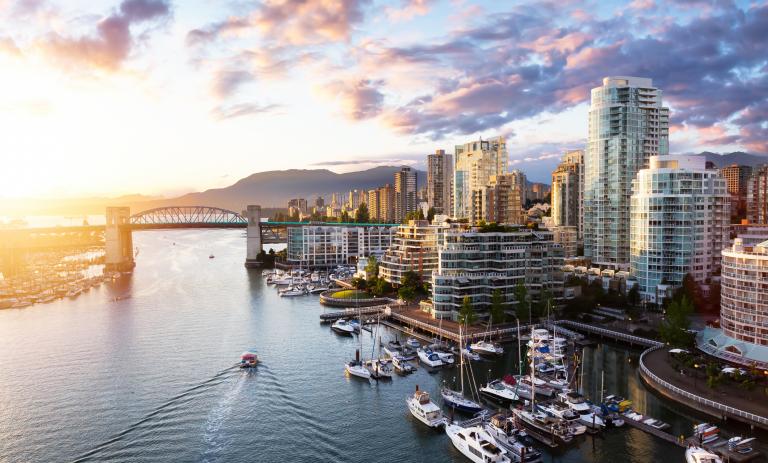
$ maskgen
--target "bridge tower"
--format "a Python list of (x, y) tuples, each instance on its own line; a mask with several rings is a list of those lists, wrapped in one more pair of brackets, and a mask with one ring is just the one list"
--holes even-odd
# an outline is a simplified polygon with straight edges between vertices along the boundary
[(105, 269), (120, 271), (132, 269), (135, 265), (132, 240), (132, 231), (130, 227), (130, 207), (106, 207), (105, 249)]
[(247, 247), (245, 267), (250, 268), (256, 268), (262, 264), (258, 260), (258, 255), (262, 250), (261, 227), (261, 206), (257, 205), (248, 205), (245, 216), (247, 223)]

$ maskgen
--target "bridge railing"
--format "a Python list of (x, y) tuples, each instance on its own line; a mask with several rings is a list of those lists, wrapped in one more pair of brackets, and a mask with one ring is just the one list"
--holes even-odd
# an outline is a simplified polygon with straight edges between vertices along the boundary
[(661, 342), (646, 338), (625, 333), (607, 329), (569, 320), (561, 320), (554, 322), (559, 325), (564, 324), (573, 328), (621, 340), (635, 344), (651, 347), (662, 346)]

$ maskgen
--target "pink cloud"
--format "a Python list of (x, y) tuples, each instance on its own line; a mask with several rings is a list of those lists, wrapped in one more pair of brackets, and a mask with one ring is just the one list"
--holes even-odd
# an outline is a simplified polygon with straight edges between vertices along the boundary
[(430, 9), (430, 4), (434, 2), (434, 0), (403, 0), (401, 8), (394, 8), (390, 7), (386, 8), (386, 12), (389, 18), (394, 21), (408, 21), (412, 19), (416, 16), (421, 16), (427, 14)]
[(376, 81), (365, 79), (351, 79), (349, 80), (336, 80), (329, 83), (321, 88), (323, 94), (339, 103), (345, 115), (352, 120), (363, 120), (378, 116), (382, 111), (384, 100), (384, 94), (379, 90), (383, 87), (384, 82), (380, 80)]

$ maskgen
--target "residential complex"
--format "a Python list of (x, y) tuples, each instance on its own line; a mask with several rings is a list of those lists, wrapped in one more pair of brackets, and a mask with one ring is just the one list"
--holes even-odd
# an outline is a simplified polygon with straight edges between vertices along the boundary
[(300, 226), (292, 226), (288, 228), (287, 255), (287, 260), (291, 264), (308, 268), (328, 268), (353, 263), (360, 259), (371, 255), (382, 256), (392, 243), (392, 238), (395, 233), (396, 227), (386, 226), (351, 226), (317, 225), (308, 224)]
[(479, 140), (455, 146), (455, 161), (453, 191), (453, 216), (460, 219), (470, 219), (473, 215), (473, 192), (487, 186), (492, 176), (504, 174), (507, 170), (508, 158), (505, 138), (500, 136), (486, 140)]
[(392, 244), (381, 259), (379, 270), (380, 276), (389, 282), (398, 285), (400, 285), (403, 274), (409, 271), (415, 271), (424, 281), (429, 281), (433, 270), (437, 269), (438, 259), (438, 247), (444, 232), (451, 226), (446, 223), (439, 223), (437, 218), (434, 225), (424, 220), (411, 220), (407, 223), (396, 228), (396, 232), (392, 240)]
[(443, 242), (438, 251), (438, 265), (432, 276), (432, 300), (431, 311), (435, 317), (456, 319), (464, 298), (469, 297), (474, 310), (485, 312), (490, 308), (493, 293), (498, 290), (506, 309), (515, 303), (514, 290), (518, 284), (525, 284), (533, 301), (538, 301), (544, 289), (550, 291), (555, 298), (561, 297), (563, 284), (560, 269), (563, 265), (562, 249), (552, 241), (551, 233), (521, 228), (513, 231), (484, 233), (476, 230), (449, 229), (443, 235)]
[(370, 217), (372, 221), (384, 223), (392, 223), (394, 220), (394, 192), (390, 184), (384, 186), (377, 189), (368, 190), (368, 200), (367, 205)]
[(409, 167), (403, 167), (399, 172), (394, 173), (394, 221), (399, 223), (404, 221), (408, 213), (416, 212), (418, 203), (417, 198), (417, 175), (416, 171)]
[(668, 154), (669, 110), (662, 105), (662, 91), (652, 86), (652, 79), (636, 77), (605, 77), (602, 86), (592, 89), (589, 116), (588, 144), (584, 160), (584, 246), (585, 256), (591, 258), (593, 263), (601, 267), (626, 269), (630, 260), (630, 200), (632, 192), (632, 181), (639, 170), (648, 167), (648, 159), (652, 156)]
[(450, 215), (453, 211), (452, 199), (453, 191), (453, 155), (446, 154), (444, 150), (436, 150), (435, 154), (431, 154), (427, 156), (427, 202), (429, 207), (433, 207), (436, 214), (444, 215)]
[(748, 183), (752, 172), (752, 167), (743, 165), (733, 164), (719, 169), (727, 184), (728, 191), (731, 196), (731, 214), (736, 219), (741, 219), (746, 217), (747, 203)]
[(566, 152), (561, 162), (552, 174), (551, 201), (551, 213), (553, 225), (557, 227), (577, 227), (577, 239), (581, 239), (583, 231), (583, 203), (582, 198), (584, 183), (584, 150), (572, 150)]
[(709, 328), (697, 334), (697, 343), (700, 349), (713, 355), (744, 365), (768, 369), (768, 240), (753, 247), (744, 246), (742, 240), (737, 238), (731, 248), (722, 250), (721, 330)]
[(669, 155), (651, 157), (649, 168), (640, 170), (633, 184), (633, 193), (631, 200), (630, 238), (631, 242), (630, 253), (631, 270), (638, 282), (640, 293), (645, 300), (655, 303), (664, 302), (656, 289), (662, 284), (680, 286), (685, 275), (690, 273), (699, 284), (708, 283), (710, 278), (720, 270), (720, 252), (727, 243), (729, 235), (730, 199), (725, 180), (716, 169), (707, 169), (705, 159), (700, 156), (686, 156)]
[(472, 203), (470, 222), (476, 224), (480, 222), (512, 224), (526, 224), (523, 206), (526, 179), (524, 174), (519, 171), (513, 171), (509, 173), (491, 176), (487, 185), (472, 192)]
[(750, 222), (760, 224), (768, 224), (768, 164), (754, 168), (748, 184), (748, 217)]

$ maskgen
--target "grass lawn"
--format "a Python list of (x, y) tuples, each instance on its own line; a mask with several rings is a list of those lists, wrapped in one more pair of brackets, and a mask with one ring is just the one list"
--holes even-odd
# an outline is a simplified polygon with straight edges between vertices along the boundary
[(341, 299), (363, 299), (372, 297), (367, 292), (363, 291), (350, 289), (342, 290), (336, 292), (331, 295), (331, 297)]

